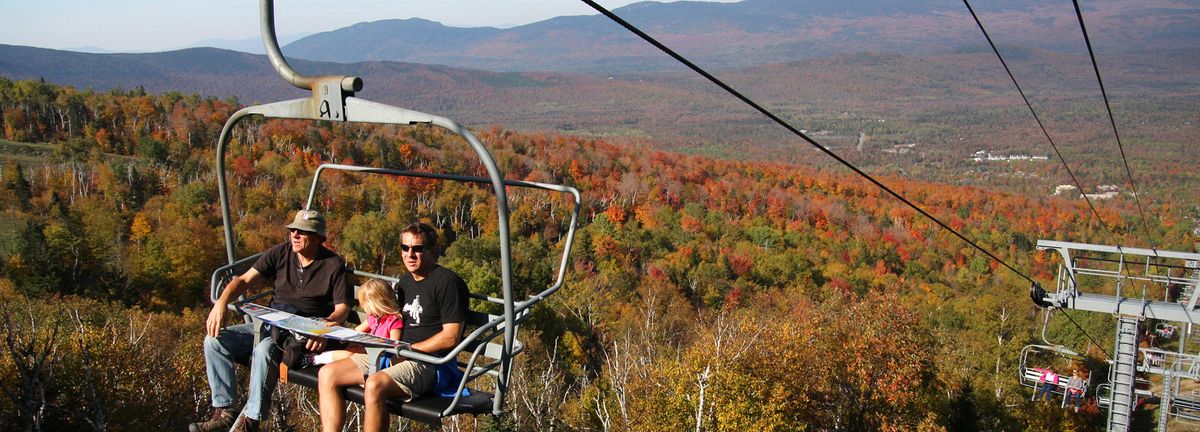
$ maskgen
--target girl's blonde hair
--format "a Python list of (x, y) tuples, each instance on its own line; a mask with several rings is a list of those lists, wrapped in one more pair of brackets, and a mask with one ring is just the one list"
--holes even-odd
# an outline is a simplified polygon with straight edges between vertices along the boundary
[(364, 312), (377, 317), (381, 317), (389, 315), (400, 315), (400, 308), (395, 293), (387, 282), (377, 279), (371, 279), (361, 285), (357, 294), (357, 299)]

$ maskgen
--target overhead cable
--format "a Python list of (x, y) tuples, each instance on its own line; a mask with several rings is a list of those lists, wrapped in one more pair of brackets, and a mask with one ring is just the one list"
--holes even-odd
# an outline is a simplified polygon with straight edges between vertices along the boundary
[[(1062, 165), (1085, 200), (1093, 216), (1102, 226), (1106, 226), (1105, 222), (1098, 212), (1092, 201), (1078, 179), (1070, 168), (1066, 159), (1061, 153), (1051, 137), (1030, 101), (1017, 81), (1013, 73), (968, 0), (962, 0), (983, 35), (987, 41), (1023, 100), (1040, 129), (1057, 156)], [(1091, 335), (1082, 329), (1068, 314), (1068, 319), (1090, 340), (1099, 347)], [(1067, 272), (1073, 285), (1077, 285), (1073, 272)]]
[(694, 71), (768, 118), (804, 140), (817, 149), (833, 158), (862, 177), (946, 230), (1019, 276), (1032, 283), (1033, 279), (946, 224), (892, 189), (827, 148), (819, 144), (809, 136), (741, 93), (639, 29), (592, 0), (580, 0), (599, 12)]
[(1108, 351), (1104, 349), (1102, 345), (1100, 344), (1086, 331), (1064, 310), (1062, 315), (1066, 316), (1071, 323), (1082, 333), (1088, 338), (1090, 342), (1103, 352), (1105, 356), (1111, 359), (1112, 357), (1108, 352)]
[(1027, 107), (1066, 171), (1075, 185), (1079, 190), (1091, 210), (1093, 215), (1102, 226), (1106, 225), (1093, 203), (1078, 179), (1070, 168), (1066, 159), (1062, 154), (1048, 132), (1017, 80), (992, 39), (977, 15), (967, 0), (962, 0), (965, 5), (1005, 70)]
[(1140, 199), (1140, 195), (1137, 190), (1118, 130), (1103, 80), (1100, 73), (1092, 45), (1084, 21), (1078, 0), (1073, 0), (1074, 6), (1084, 40), (1086, 44), (1096, 78), (1099, 85), (1110, 122), (1120, 153), (1127, 177), (1141, 220), (1143, 229), (1157, 258), (1157, 248), (1154, 243)]
[[(1094, 217), (1105, 227), (1105, 222), (1098, 212), (1092, 201), (1084, 191), (1083, 186), (1070, 168), (1068, 163), (1048, 133), (1043, 123), (1006, 62), (992, 39), (968, 0), (963, 0), (964, 4), (1007, 73), (1026, 105), (1065, 169), (1086, 201)], [(1089, 340), (1104, 352), (1106, 356), (1112, 357), (1095, 340), (1092, 336), (1080, 326), (1068, 315), (1064, 314), (1080, 332), (1084, 334)], [(1125, 164), (1127, 174), (1131, 173), (1126, 160)], [(1143, 228), (1146, 228), (1144, 214), (1142, 213)], [(1068, 273), (1074, 285), (1074, 274)], [(1082, 16), (1079, 14), (1081, 27), (1083, 27)], [(1113, 117), (1110, 108), (1109, 112), (1110, 122)], [(1122, 160), (1125, 161), (1124, 152), (1122, 148)], [(1091, 45), (1088, 41), (1089, 53), (1091, 53)], [(1108, 105), (1108, 100), (1105, 94), (1106, 108)], [(1139, 212), (1141, 212), (1140, 200), (1138, 204)], [(1079, 12), (1077, 0), (1075, 9)], [(1116, 132), (1115, 120), (1112, 126)], [(1099, 79), (1098, 68), (1096, 70), (1098, 81)], [(1092, 60), (1095, 68), (1094, 54)], [(1130, 175), (1130, 181), (1132, 186), (1132, 176)], [(1135, 190), (1135, 199), (1137, 199), (1136, 188)], [(1128, 276), (1128, 269), (1125, 270)], [(1086, 30), (1084, 30), (1086, 40)], [(1110, 229), (1115, 228), (1115, 224)], [(1103, 93), (1103, 84), (1101, 86)]]

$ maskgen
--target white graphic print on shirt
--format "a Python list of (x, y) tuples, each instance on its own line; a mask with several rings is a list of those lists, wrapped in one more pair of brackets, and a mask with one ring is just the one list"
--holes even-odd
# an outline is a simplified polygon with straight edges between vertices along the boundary
[(407, 312), (416, 324), (420, 324), (421, 320), (420, 315), (423, 309), (420, 304), (419, 301), (420, 296), (418, 294), (413, 300), (411, 304), (405, 304), (403, 307), (403, 312)]

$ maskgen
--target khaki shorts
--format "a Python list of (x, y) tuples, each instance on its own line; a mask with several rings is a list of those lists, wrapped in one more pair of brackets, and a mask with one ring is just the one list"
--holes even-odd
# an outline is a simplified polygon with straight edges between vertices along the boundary
[[(388, 375), (396, 385), (400, 387), (409, 396), (403, 399), (406, 402), (433, 389), (436, 383), (436, 369), (435, 365), (409, 359), (404, 359), (390, 367), (379, 371)], [(349, 357), (365, 377), (370, 369), (370, 362), (367, 355), (357, 353)], [(394, 360), (402, 360), (399, 357)]]

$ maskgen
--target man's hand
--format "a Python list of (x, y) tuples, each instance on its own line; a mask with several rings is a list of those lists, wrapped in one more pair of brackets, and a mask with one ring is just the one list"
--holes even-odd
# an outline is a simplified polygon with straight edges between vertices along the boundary
[(309, 352), (318, 352), (323, 351), (326, 345), (327, 341), (325, 338), (315, 337), (307, 337), (306, 348)]
[(249, 285), (262, 279), (261, 274), (253, 268), (249, 268), (246, 272), (239, 276), (232, 278), (214, 304), (206, 321), (206, 334), (211, 337), (216, 337), (224, 324), (223, 320), (229, 303), (243, 294)]
[(206, 334), (211, 337), (216, 337), (223, 326), (224, 315), (226, 310), (226, 305), (218, 301), (214, 305), (208, 316), (206, 323)]
[[(323, 351), (327, 342), (326, 338), (312, 337), (307, 337), (306, 348), (309, 352), (319, 352)], [(327, 319), (322, 320), (322, 323), (327, 327), (338, 326), (337, 322)]]

